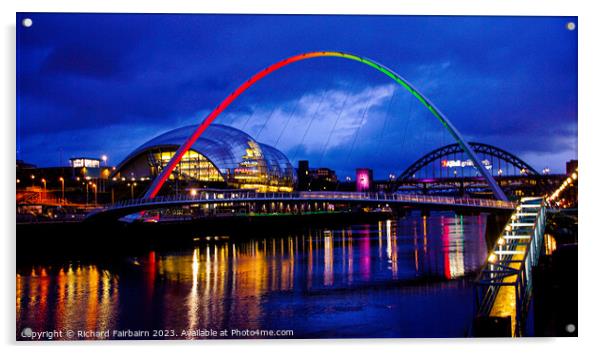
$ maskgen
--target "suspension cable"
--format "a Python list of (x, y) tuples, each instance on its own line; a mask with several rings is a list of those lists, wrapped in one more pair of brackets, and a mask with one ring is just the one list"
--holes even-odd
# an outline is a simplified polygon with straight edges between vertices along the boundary
[(351, 89), (347, 91), (346, 95), (343, 102), (341, 106), (341, 109), (338, 114), (333, 127), (329, 133), (329, 135), (322, 150), (319, 161), (319, 165), (321, 165), (322, 161), (323, 158), (331, 139), (334, 131), (336, 130), (336, 127), (342, 115), (342, 113), (346, 105), (347, 101), (351, 94), (355, 86), (353, 83)]
[(317, 107), (313, 114), (308, 126), (307, 126), (303, 135), (300, 143), (297, 147), (296, 151), (291, 161), (295, 161), (295, 160), (308, 133), (312, 124), (317, 116), (325, 97), (326, 97), (327, 92), (325, 89), (322, 94), (321, 98)]
[(297, 100), (294, 107), (289, 116), (277, 139), (273, 146), (276, 147), (281, 139), (292, 118), (296, 113), (300, 104), (299, 104), (301, 100), (302, 100), (304, 96), (302, 94)]
[(243, 125), (242, 129), (240, 129), (244, 132), (248, 124), (253, 116), (255, 115), (256, 109), (253, 109), (252, 112), (247, 119)]
[(345, 161), (345, 165), (347, 165), (351, 156), (352, 151), (353, 151), (359, 135), (359, 131), (361, 128), (365, 120), (365, 118), (370, 107), (370, 103), (368, 102), (365, 107), (363, 113), (361, 117), (360, 123), (356, 129), (352, 143), (351, 147), (348, 151), (348, 153)]
[(381, 156), (380, 155), (382, 148), (383, 143), (384, 133), (388, 124), (389, 119), (390, 115), (390, 111), (392, 106), (392, 103), (397, 93), (397, 89), (395, 88), (394, 87), (394, 91), (390, 98), (387, 108), (384, 122), (381, 130), (379, 139), (377, 152), (377, 156)]
[(259, 139), (263, 131), (267, 124), (271, 119), (277, 108), (277, 104), (274, 104), (272, 110), (267, 118), (264, 122), (256, 136), (256, 140), (260, 140)]
[[(406, 118), (405, 120), (406, 124), (405, 124), (403, 132), (401, 141), (400, 142), (400, 152), (401, 152), (400, 156), (404, 155), (403, 154), (406, 140), (407, 132), (410, 122), (413, 118), (413, 101), (409, 101), (408, 114), (407, 120)], [(399, 172), (403, 174), (403, 171)]]

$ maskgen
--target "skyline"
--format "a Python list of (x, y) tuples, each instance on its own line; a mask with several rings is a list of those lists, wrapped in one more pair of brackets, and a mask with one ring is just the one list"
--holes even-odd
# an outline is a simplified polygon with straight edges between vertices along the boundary
[[(539, 171), (549, 166), (553, 173), (563, 171), (565, 162), (577, 158), (577, 30), (569, 31), (565, 23), (578, 20), (572, 17), (347, 16), (53, 14), (17, 14), (17, 24), (25, 17), (33, 18), (32, 28), (17, 27), (17, 158), (43, 166), (56, 166), (61, 154), (65, 163), (70, 156), (107, 154), (113, 166), (142, 143), (166, 131), (186, 125), (197, 124), (237, 86), (262, 69), (289, 56), (315, 50), (335, 50), (364, 55), (393, 69), (410, 81), (446, 114), (467, 140), (488, 143), (516, 154)], [(342, 176), (351, 173), (343, 167), (372, 167), (378, 177), (402, 170), (419, 157), (451, 140), (417, 102), (382, 76), (356, 64), (330, 60), (295, 64), (265, 80), (239, 98), (217, 122), (244, 130), (262, 142), (273, 144), (287, 155), (294, 165), (300, 159), (335, 169)], [(310, 132), (300, 141), (294, 139), (304, 131)]]

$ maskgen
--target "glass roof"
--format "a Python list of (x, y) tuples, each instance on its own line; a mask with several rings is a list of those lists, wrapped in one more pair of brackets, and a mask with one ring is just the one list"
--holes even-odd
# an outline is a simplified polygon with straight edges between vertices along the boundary
[[(284, 177), (293, 178), (294, 170), (287, 157), (280, 151), (269, 145), (257, 143), (251, 136), (240, 130), (229, 126), (218, 124), (211, 124), (198, 140), (193, 144), (192, 149), (203, 155), (208, 159), (224, 174), (228, 168), (232, 171), (241, 163), (251, 140), (260, 146), (269, 172)], [(192, 135), (197, 126), (191, 125), (166, 132), (150, 140), (140, 146), (131, 153), (118, 165), (117, 170), (142, 153), (155, 148), (176, 149), (188, 138)]]

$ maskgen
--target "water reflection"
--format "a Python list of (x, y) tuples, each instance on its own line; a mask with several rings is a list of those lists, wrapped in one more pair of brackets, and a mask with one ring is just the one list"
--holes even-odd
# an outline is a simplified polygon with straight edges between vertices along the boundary
[(70, 265), (64, 267), (40, 266), (31, 267), (28, 275), (18, 274), (16, 291), (17, 303), (16, 312), (18, 329), (23, 324), (35, 331), (79, 329), (96, 331), (115, 326), (116, 321), (119, 317), (119, 303), (118, 278), (105, 270), (101, 271), (97, 266)]
[[(361, 320), (364, 326), (382, 326), (380, 322), (406, 301), (413, 301), (416, 307), (430, 306), (428, 301), (442, 301), (445, 292), (465, 283), (451, 282), (442, 287), (441, 280), (459, 278), (478, 269), (486, 257), (485, 216), (440, 216), (409, 217), (399, 221), (387, 220), (371, 225), (357, 225), (336, 229), (319, 229), (277, 237), (254, 237), (248, 240), (212, 241), (197, 244), (193, 249), (176, 252), (155, 251), (133, 258), (129, 268), (112, 272), (95, 265), (35, 266), (17, 270), (17, 331), (27, 326), (35, 330), (82, 329), (100, 331), (124, 328), (169, 328), (194, 331), (199, 328), (273, 328), (276, 324), (295, 329), (300, 336), (325, 336), (307, 324), (308, 317), (317, 320), (329, 336), (339, 336), (341, 318), (333, 314), (344, 314), (347, 320)], [(397, 322), (414, 321), (399, 313), (391, 318), (393, 329)], [(365, 285), (377, 293), (372, 299), (352, 289), (365, 289)], [(401, 287), (379, 289), (377, 284), (396, 282)], [(472, 297), (468, 295), (460, 301), (470, 303)], [(437, 320), (431, 315), (425, 322)], [(383, 301), (385, 307), (374, 307)], [(428, 331), (428, 326), (422, 326), (422, 331)], [(325, 307), (329, 301), (336, 304)], [(412, 296), (416, 291), (422, 296)]]

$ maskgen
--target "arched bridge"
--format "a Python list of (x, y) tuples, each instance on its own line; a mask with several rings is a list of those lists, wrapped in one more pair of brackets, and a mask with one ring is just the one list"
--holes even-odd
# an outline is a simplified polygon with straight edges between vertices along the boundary
[(511, 202), (487, 199), (479, 199), (452, 197), (415, 195), (408, 195), (392, 193), (331, 192), (305, 192), (283, 193), (259, 193), (251, 191), (225, 191), (201, 192), (194, 196), (189, 194), (174, 196), (162, 196), (154, 198), (145, 198), (128, 200), (95, 210), (86, 216), (86, 221), (90, 222), (116, 220), (131, 214), (157, 209), (207, 203), (211, 204), (228, 203), (242, 204), (247, 203), (305, 203), (324, 202), (336, 204), (363, 205), (370, 205), (387, 204), (391, 206), (404, 206), (438, 208), (449, 210), (456, 210), (465, 209), (479, 211), (494, 211), (505, 210), (509, 211), (515, 208), (515, 204)]
[(308, 59), (325, 57), (340, 58), (357, 62), (368, 66), (387, 76), (414, 96), (432, 115), (445, 129), (462, 149), (473, 163), (474, 167), (478, 169), (492, 191), (496, 199), (507, 201), (507, 197), (491, 175), (487, 171), (470, 146), (464, 139), (448, 118), (425, 96), (420, 92), (407, 80), (389, 68), (373, 60), (348, 53), (331, 51), (320, 51), (300, 54), (282, 60), (260, 71), (247, 80), (221, 102), (198, 126), (192, 134), (178, 149), (165, 167), (154, 180), (145, 194), (145, 198), (151, 199), (157, 196), (162, 187), (185, 154), (219, 115), (244, 92), (266, 76), (290, 64)]
[[(444, 176), (441, 169), (449, 167), (457, 167), (460, 169), (466, 166), (464, 159), (460, 160), (456, 160), (457, 156), (464, 156), (464, 150), (459, 144), (455, 143), (441, 147), (428, 153), (416, 161), (411, 165), (398, 177), (398, 181), (407, 181), (416, 178), (422, 170), (427, 173), (433, 172), (432, 178), (436, 178), (435, 164), (439, 166), (440, 177)], [(505, 175), (508, 174), (509, 167), (519, 172), (520, 175), (538, 175), (537, 171), (524, 161), (513, 154), (502, 149), (488, 144), (473, 142), (468, 142), (473, 151), (482, 159), (481, 163), (491, 169), (495, 169), (491, 173), (496, 173), (506, 165), (506, 171)], [(470, 165), (473, 171), (477, 171), (476, 166)], [(433, 169), (427, 168), (433, 164)], [(497, 158), (497, 166), (495, 163)]]

